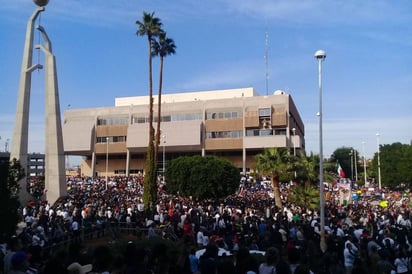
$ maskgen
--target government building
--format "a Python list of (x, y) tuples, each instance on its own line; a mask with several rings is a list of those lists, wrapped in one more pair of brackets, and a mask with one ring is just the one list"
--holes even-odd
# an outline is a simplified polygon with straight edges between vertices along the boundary
[[(259, 96), (252, 87), (235, 89), (166, 94), (162, 94), (161, 115), (161, 136), (158, 159), (159, 172), (163, 171), (165, 163), (180, 156), (201, 155), (213, 155), (229, 159), (243, 174), (255, 169), (255, 155), (261, 153), (264, 148), (287, 148), (296, 153), (305, 149), (304, 125), (290, 94), (279, 90), (268, 96)], [(66, 155), (82, 156), (81, 169), (81, 176), (132, 176), (144, 172), (149, 132), (148, 120), (149, 114), (149, 96), (115, 98), (115, 106), (84, 109), (69, 109), (64, 112), (63, 127), (64, 150)], [(156, 130), (158, 101), (157, 94), (154, 98), (154, 127)]]

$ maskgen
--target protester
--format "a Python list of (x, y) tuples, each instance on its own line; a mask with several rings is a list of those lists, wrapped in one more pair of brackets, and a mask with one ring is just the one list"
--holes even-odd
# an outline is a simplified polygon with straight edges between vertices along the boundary
[[(277, 273), (288, 273), (291, 267), (296, 270), (300, 264), (306, 265), (314, 273), (326, 269), (337, 271), (345, 266), (348, 274), (356, 265), (355, 260), (360, 259), (361, 264), (370, 263), (368, 270), (394, 268), (396, 249), (411, 250), (412, 234), (410, 224), (410, 194), (399, 200), (393, 191), (383, 190), (389, 205), (381, 205), (366, 195), (350, 203), (340, 203), (338, 192), (330, 188), (326, 190), (325, 219), (326, 240), (328, 247), (326, 254), (319, 250), (320, 227), (319, 212), (296, 205), (287, 199), (293, 185), (280, 183), (280, 189), (283, 206), (279, 208), (275, 205), (270, 186), (264, 187), (250, 178), (245, 178), (239, 191), (222, 199), (211, 199), (201, 200), (169, 194), (159, 185), (159, 199), (153, 207), (153, 216), (148, 216), (145, 211), (142, 198), (143, 190), (143, 175), (129, 177), (111, 176), (107, 185), (104, 178), (69, 177), (67, 181), (68, 196), (60, 199), (53, 205), (46, 203), (29, 203), (20, 210), (25, 227), (18, 237), (26, 250), (47, 250), (62, 243), (87, 240), (105, 236), (108, 231), (113, 243), (120, 238), (120, 232), (125, 232), (130, 236), (143, 234), (152, 238), (162, 237), (174, 241), (185, 240), (188, 247), (198, 249), (213, 246), (233, 252), (233, 258), (229, 256), (225, 258), (210, 256), (199, 260), (199, 267), (211, 264), (212, 258), (215, 260), (216, 270), (222, 269), (222, 263), (230, 263), (239, 269), (247, 260), (234, 260), (245, 251), (267, 252), (270, 247), (276, 247), (279, 253), (276, 269)], [(306, 257), (304, 262), (287, 261), (283, 260), (288, 251), (296, 249)], [(316, 264), (328, 255), (333, 253), (333, 262), (329, 259), (327, 268)], [(259, 272), (259, 263), (250, 271)], [(341, 267), (331, 267), (332, 262)]]

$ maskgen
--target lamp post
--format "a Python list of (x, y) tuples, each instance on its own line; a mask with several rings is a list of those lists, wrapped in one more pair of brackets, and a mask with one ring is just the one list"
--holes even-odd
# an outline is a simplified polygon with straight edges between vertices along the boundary
[(355, 149), (354, 154), (354, 161), (355, 177), (355, 182), (359, 181), (358, 180), (357, 165), (357, 152)]
[(382, 187), (381, 182), (381, 178), (380, 161), (380, 143), (379, 139), (380, 135), (379, 133), (376, 133), (377, 141), (377, 152), (378, 168), (378, 186), (380, 190)]
[(351, 171), (351, 179), (353, 182), (353, 150), (351, 150), (350, 154), (349, 152), (350, 157)]
[(165, 152), (166, 138), (165, 140), (166, 136), (164, 135), (162, 135), (163, 143), (163, 163), (162, 168), (163, 178), (164, 183), (165, 181)]
[(107, 191), (108, 187), (108, 155), (109, 141), (109, 137), (106, 137), (106, 168), (105, 183), (105, 188)]
[(7, 154), (9, 145), (10, 140), (8, 137), (5, 143), (5, 151)]
[(326, 57), (326, 52), (323, 50), (317, 50), (314, 55), (318, 62), (318, 74), (319, 96), (319, 110), (318, 114), (319, 120), (319, 153), (320, 157), (319, 164), (319, 175), (320, 187), (319, 185), (320, 193), (320, 247), (323, 253), (326, 251), (325, 230), (325, 218), (324, 197), (323, 174), (323, 145), (322, 122), (322, 63)]
[(365, 142), (362, 142), (363, 156), (364, 173), (364, 182), (366, 188), (367, 185), (367, 177), (366, 162), (365, 146)]
[[(296, 156), (296, 151), (295, 138), (296, 140), (295, 136), (296, 128), (292, 128), (293, 136), (293, 154), (295, 158)], [(297, 175), (296, 168), (293, 169), (295, 169), (294, 172), (294, 177), (296, 180)]]

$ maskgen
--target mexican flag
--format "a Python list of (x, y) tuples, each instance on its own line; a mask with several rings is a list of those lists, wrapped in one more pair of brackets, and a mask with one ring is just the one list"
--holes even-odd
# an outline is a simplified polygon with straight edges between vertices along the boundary
[(337, 164), (337, 171), (338, 175), (342, 178), (345, 178), (345, 174), (342, 168), (339, 163), (338, 161)]

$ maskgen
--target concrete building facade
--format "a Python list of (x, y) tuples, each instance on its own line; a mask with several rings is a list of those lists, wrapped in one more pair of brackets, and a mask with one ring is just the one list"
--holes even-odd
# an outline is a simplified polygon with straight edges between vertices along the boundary
[[(161, 171), (165, 162), (183, 155), (214, 155), (227, 158), (244, 173), (254, 169), (256, 155), (268, 147), (288, 148), (292, 151), (299, 151), (305, 149), (304, 132), (304, 125), (290, 94), (277, 90), (273, 95), (259, 96), (253, 88), (240, 88), (238, 89), (192, 92), (162, 95), (161, 140), (158, 158)], [(139, 96), (137, 97), (124, 97), (115, 99), (115, 106), (86, 109), (69, 109), (65, 111), (63, 125), (64, 150), (67, 155), (82, 155), (81, 171), (83, 176), (93, 176), (134, 175), (144, 172), (145, 161), (148, 139), (149, 96)], [(156, 129), (157, 117), (157, 105), (154, 104), (154, 126)], [(153, 102), (157, 102), (156, 95)]]

